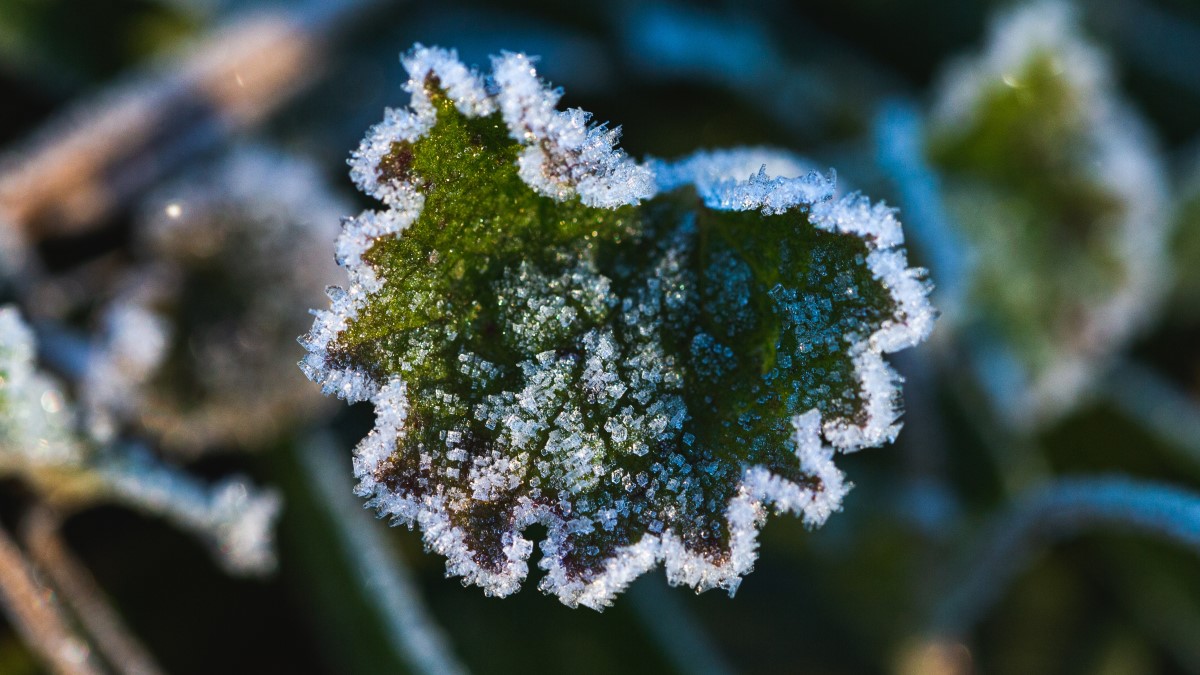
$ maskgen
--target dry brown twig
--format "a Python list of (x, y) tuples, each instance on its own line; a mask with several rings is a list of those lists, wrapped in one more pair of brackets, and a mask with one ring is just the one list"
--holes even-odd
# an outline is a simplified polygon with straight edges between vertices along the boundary
[(48, 577), (91, 638), (96, 648), (115, 672), (125, 675), (154, 675), (163, 672), (151, 655), (124, 623), (86, 567), (78, 560), (65, 544), (60, 535), (61, 518), (47, 507), (39, 506), (32, 509), (23, 522), (23, 538), (30, 553), (38, 566)]
[(87, 98), (41, 128), (0, 166), (0, 222), (32, 240), (75, 233), (87, 229), (184, 159), (219, 142), (233, 132), (253, 126), (318, 77), (328, 42), (370, 6), (374, 0), (345, 0), (340, 2), (310, 3), (302, 10), (262, 12), (242, 17), (204, 37), (189, 52), (134, 79)]
[(39, 583), (33, 568), (7, 531), (0, 526), (0, 606), (24, 642), (52, 672), (67, 675), (88, 675), (103, 672), (95, 661), (88, 644), (71, 629), (54, 593)]

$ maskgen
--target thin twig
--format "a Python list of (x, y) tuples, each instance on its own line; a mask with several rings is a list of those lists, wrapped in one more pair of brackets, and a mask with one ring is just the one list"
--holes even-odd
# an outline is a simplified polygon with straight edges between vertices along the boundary
[(980, 542), (956, 578), (961, 580), (936, 608), (933, 614), (932, 628), (935, 635), (962, 636), (970, 631), (1044, 544), (1069, 537), (1091, 529), (1115, 527), (1156, 535), (1200, 552), (1200, 494), (1153, 482), (1106, 476), (1100, 477), (1061, 479), (1029, 493), (1005, 512), (998, 515), (985, 530)]
[(65, 675), (89, 675), (103, 672), (95, 662), (88, 645), (71, 630), (53, 594), (37, 582), (32, 568), (7, 531), (0, 526), (0, 599), (5, 614), (26, 643), (51, 671)]
[(36, 563), (48, 576), (106, 661), (116, 672), (128, 675), (153, 675), (163, 672), (150, 654), (124, 623), (110, 603), (92, 575), (65, 545), (59, 532), (60, 519), (46, 507), (37, 507), (28, 514), (23, 524), (24, 540), (29, 551)]
[(380, 534), (381, 523), (373, 521), (353, 496), (353, 487), (349, 478), (350, 462), (338, 463), (328, 451), (328, 443), (314, 441), (300, 450), (299, 455), (308, 479), (316, 490), (319, 504), (324, 506), (341, 541), (341, 550), (345, 552), (363, 585), (364, 598), (374, 606), (384, 621), (394, 650), (415, 672), (450, 675), (468, 672), (451, 651), (440, 628), (429, 614), (412, 579), (408, 566), (395, 550), (389, 547)]
[(205, 36), (188, 54), (80, 102), (44, 126), (0, 168), (0, 221), (34, 239), (78, 232), (96, 224), (106, 215), (182, 161), (214, 145), (237, 130), (252, 127), (319, 76), (328, 41), (376, 0), (343, 0), (339, 2), (306, 2), (302, 9), (265, 11), (243, 16)]

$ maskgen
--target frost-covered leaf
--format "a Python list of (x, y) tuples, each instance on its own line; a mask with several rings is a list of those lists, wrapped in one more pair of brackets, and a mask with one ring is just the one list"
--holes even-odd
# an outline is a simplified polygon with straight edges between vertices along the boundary
[(960, 63), (949, 72), (933, 115), (929, 151), (934, 164), (943, 171), (949, 210), (977, 251), (967, 322), (999, 338), (1025, 373), (1006, 411), (1023, 423), (1055, 415), (1076, 400), (1099, 364), (1123, 344), (1152, 308), (1160, 286), (1165, 232), (1160, 162), (1139, 118), (1116, 97), (1107, 58), (1083, 39), (1070, 6), (1051, 2), (1024, 6), (1002, 16), (993, 27), (987, 49), (982, 55)]
[(260, 573), (274, 569), (273, 530), (282, 502), (274, 491), (256, 488), (243, 478), (231, 477), (211, 487), (167, 464), (161, 463), (143, 449), (125, 446), (99, 446), (77, 431), (75, 410), (59, 381), (37, 369), (35, 337), (14, 306), (0, 307), (0, 477), (18, 477), (34, 488), (43, 498), (70, 509), (101, 501), (116, 501), (162, 516), (208, 541), (218, 562), (233, 574)]
[(61, 385), (35, 368), (35, 342), (32, 334), (14, 307), (2, 307), (0, 311), (0, 474), (31, 473), (35, 467), (70, 467), (82, 465), (85, 449), (76, 437), (73, 411), (66, 403)]
[(350, 206), (328, 192), (315, 166), (299, 158), (263, 146), (243, 146), (169, 185), (147, 200), (136, 243), (143, 262), (127, 275), (111, 302), (104, 308), (99, 342), (84, 379), (83, 396), (93, 434), (109, 439), (125, 424), (150, 431), (165, 449), (187, 455), (220, 446), (255, 447), (290, 427), (293, 420), (314, 414), (322, 400), (296, 374), (290, 350), (307, 321), (293, 312), (296, 305), (319, 301), (324, 287), (337, 279), (337, 269), (328, 256), (328, 245), (337, 235), (337, 222)]
[(747, 152), (704, 154), (677, 164), (638, 164), (615, 148), (617, 131), (590, 125), (586, 112), (555, 110), (559, 94), (539, 82), (530, 59), (517, 53), (497, 57), (488, 80), (460, 64), (452, 52), (419, 47), (405, 57), (411, 108), (389, 111), (352, 156), (352, 178), (386, 207), (346, 221), (336, 254), (351, 276), (348, 289), (331, 288), (332, 309), (318, 312), (301, 367), (330, 394), (375, 403), (377, 426), (355, 451), (359, 490), (384, 516), (422, 528), (427, 546), (448, 558), (447, 571), (496, 595), (515, 593), (524, 578), (533, 544), (523, 533), (533, 523), (545, 525), (542, 589), (569, 604), (602, 608), (635, 577), (662, 562), (672, 583), (734, 589), (755, 560), (756, 536), (769, 507), (818, 525), (839, 507), (849, 485), (832, 461), (834, 452), (888, 442), (898, 430), (898, 380), (881, 356), (924, 339), (934, 321), (921, 271), (906, 267), (901, 230), (892, 210), (855, 195), (835, 199), (833, 178), (814, 174), (772, 178), (759, 164), (747, 171)]

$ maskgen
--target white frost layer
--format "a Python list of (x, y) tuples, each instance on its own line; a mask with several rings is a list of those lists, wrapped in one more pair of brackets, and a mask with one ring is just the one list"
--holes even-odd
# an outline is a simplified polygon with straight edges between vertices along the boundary
[(419, 182), (381, 181), (377, 169), (396, 142), (413, 143), (429, 132), (436, 120), (436, 110), (428, 97), (426, 82), (434, 77), (461, 114), (480, 118), (500, 110), (513, 138), (528, 147), (519, 160), (519, 176), (537, 193), (561, 200), (577, 195), (585, 205), (608, 208), (637, 203), (656, 194), (652, 169), (640, 165), (615, 146), (620, 132), (589, 124), (590, 116), (580, 110), (556, 111), (561, 93), (545, 85), (538, 77), (531, 56), (507, 53), (494, 59), (490, 91), (481, 74), (459, 62), (456, 51), (418, 45), (401, 59), (410, 77), (404, 87), (411, 95), (408, 109), (387, 109), (384, 120), (372, 127), (349, 161), (351, 178), (363, 192), (381, 200), (390, 208), (382, 212), (368, 211), (345, 221), (337, 243), (337, 260), (349, 273), (350, 287), (329, 289), (334, 305), (328, 310), (317, 310), (313, 329), (299, 340), (309, 353), (300, 364), (307, 377), (322, 385), (323, 391), (351, 402), (371, 399), (380, 386), (360, 369), (329, 369), (325, 357), (330, 341), (356, 316), (367, 294), (380, 288), (374, 271), (361, 257), (377, 238), (397, 235), (417, 220), (425, 203)]
[(689, 550), (679, 538), (669, 532), (662, 535), (647, 534), (637, 543), (617, 550), (601, 575), (587, 583), (569, 579), (558, 561), (557, 546), (560, 540), (552, 530), (543, 547), (545, 555), (540, 565), (548, 572), (538, 587), (547, 592), (553, 593), (570, 606), (582, 605), (597, 609), (605, 607), (637, 577), (662, 563), (671, 584), (692, 586), (697, 592), (721, 587), (734, 594), (745, 574), (750, 572), (757, 557), (757, 535), (766, 518), (768, 505), (777, 514), (789, 513), (799, 515), (808, 527), (819, 527), (834, 512), (839, 511), (850, 486), (833, 462), (834, 449), (821, 442), (820, 414), (814, 410), (793, 419), (795, 454), (805, 472), (821, 481), (820, 489), (803, 487), (772, 474), (763, 467), (751, 467), (746, 470), (736, 496), (731, 499), (725, 513), (730, 533), (729, 558), (718, 564)]
[(210, 486), (171, 466), (161, 463), (139, 447), (124, 447), (120, 453), (98, 458), (92, 471), (102, 482), (103, 495), (161, 516), (183, 529), (191, 531), (208, 542), (217, 561), (229, 574), (256, 575), (272, 572), (275, 568), (274, 527), (283, 506), (281, 495), (274, 490), (256, 487), (244, 477), (232, 476)]
[(160, 366), (169, 346), (172, 327), (168, 321), (131, 297), (119, 299), (107, 308), (104, 315), (99, 348), (94, 348), (82, 378), (81, 398), (88, 415), (87, 425), (90, 435), (100, 443), (112, 442), (117, 430), (117, 420), (134, 416), (141, 403), (139, 390)]
[(1100, 93), (1109, 90), (1111, 67), (1105, 55), (1079, 38), (1076, 11), (1072, 5), (1058, 0), (1050, 0), (1020, 5), (1002, 14), (990, 25), (986, 51), (978, 57), (960, 60), (950, 66), (940, 85), (940, 92), (934, 107), (934, 117), (937, 124), (955, 125), (968, 123), (987, 92), (999, 81), (1019, 86), (1016, 78), (1033, 56), (1052, 55), (1061, 69), (1061, 75), (1073, 89), (1087, 101), (1108, 98)]
[(757, 210), (766, 215), (780, 214), (799, 206), (809, 206), (831, 199), (836, 190), (836, 178), (832, 172), (826, 177), (814, 171), (796, 178), (772, 177), (767, 174), (764, 166), (747, 180), (742, 181), (730, 179), (695, 184), (708, 207), (717, 210), (731, 210), (742, 211)]
[(32, 332), (22, 319), (16, 307), (10, 305), (0, 308), (0, 474), (23, 473), (45, 466), (78, 466), (84, 460), (84, 448), (78, 443), (74, 433), (74, 412), (65, 397), (62, 387), (50, 377), (37, 370), (35, 340)]
[(555, 109), (562, 92), (544, 86), (538, 77), (531, 58), (523, 54), (507, 53), (493, 59), (494, 80), (498, 88), (497, 102), (513, 138), (528, 146), (519, 159), (520, 177), (537, 192), (560, 201), (577, 194), (584, 205), (609, 208), (636, 203), (653, 195), (655, 190), (653, 175), (649, 169), (639, 165), (616, 147), (620, 130), (589, 125), (590, 114), (578, 109), (559, 111)]
[(1149, 131), (1139, 116), (1120, 99), (1113, 81), (1113, 69), (1107, 54), (1086, 40), (1081, 31), (1075, 6), (1058, 0), (1044, 0), (1015, 8), (999, 15), (990, 27), (987, 47), (982, 55), (955, 63), (944, 76), (933, 112), (933, 124), (953, 131), (969, 125), (988, 95), (1000, 84), (1020, 88), (1019, 75), (1033, 59), (1049, 57), (1073, 98), (1092, 151), (1082, 162), (1091, 173), (1090, 179), (1116, 197), (1126, 212), (1119, 222), (1112, 224), (1107, 249), (1120, 259), (1125, 280), (1112, 295), (1088, 306), (1078, 320), (1075, 338), (1056, 355), (1052, 365), (1039, 373), (1022, 372), (1021, 378), (1027, 381), (1018, 395), (995, 400), (1017, 424), (1032, 425), (1063, 413), (1090, 386), (1103, 364), (1144, 325), (1156, 308), (1166, 286), (1165, 265), (1169, 220), (1166, 216), (1167, 190), (1165, 172)]
[(418, 46), (401, 60), (410, 76), (406, 88), (412, 95), (409, 110), (388, 110), (383, 121), (372, 128), (350, 161), (352, 178), (363, 191), (391, 205), (397, 200), (397, 185), (379, 181), (377, 167), (396, 142), (415, 142), (432, 128), (437, 115), (424, 84), (434, 76), (461, 113), (469, 117), (487, 116), (499, 108), (513, 138), (527, 147), (519, 159), (519, 175), (534, 191), (561, 201), (577, 195), (584, 205), (609, 208), (635, 203), (654, 195), (653, 174), (616, 148), (620, 130), (590, 125), (590, 115), (579, 109), (560, 111), (556, 109), (561, 93), (542, 84), (533, 66), (533, 59), (523, 54), (507, 53), (493, 59), (494, 94), (489, 94), (480, 75), (462, 64), (454, 51)]
[[(428, 548), (447, 557), (447, 571), (495, 596), (517, 591), (527, 574), (533, 543), (521, 535), (525, 528), (538, 522), (548, 529), (541, 566), (548, 572), (539, 587), (573, 606), (604, 607), (637, 576), (663, 563), (671, 583), (734, 591), (756, 558), (757, 535), (769, 509), (800, 515), (808, 526), (818, 526), (839, 507), (850, 486), (833, 462), (835, 450), (851, 450), (892, 439), (898, 428), (898, 378), (881, 355), (917, 343), (929, 334), (935, 314), (927, 303), (923, 270), (908, 268), (902, 248), (903, 238), (892, 210), (855, 195), (836, 200), (836, 178), (810, 171), (806, 163), (785, 153), (759, 149), (702, 153), (678, 163), (652, 162), (642, 167), (615, 149), (616, 132), (589, 126), (586, 112), (555, 110), (560, 94), (540, 83), (529, 57), (510, 53), (494, 59), (490, 90), (479, 75), (460, 65), (453, 52), (419, 47), (403, 60), (410, 73), (411, 110), (389, 110), (383, 122), (373, 127), (350, 161), (352, 176), (362, 189), (391, 207), (385, 213), (368, 212), (345, 222), (337, 259), (349, 271), (350, 287), (329, 289), (331, 309), (317, 311), (313, 329), (301, 341), (309, 353), (300, 367), (325, 390), (349, 401), (372, 400), (377, 414), (375, 429), (355, 448), (354, 471), (360, 482), (356, 491), (384, 516), (421, 529)], [(332, 370), (325, 360), (329, 345), (358, 313), (380, 282), (361, 256), (380, 237), (399, 235), (418, 218), (423, 207), (420, 182), (381, 184), (376, 168), (395, 142), (415, 142), (436, 122), (422, 85), (431, 74), (436, 75), (459, 111), (471, 117), (499, 110), (514, 138), (528, 147), (519, 159), (519, 175), (536, 192), (560, 200), (576, 195), (588, 206), (615, 207), (651, 197), (658, 191), (694, 184), (710, 208), (778, 213), (797, 208), (808, 210), (816, 227), (861, 237), (867, 242), (869, 269), (892, 291), (897, 309), (894, 317), (871, 336), (859, 336), (848, 345), (867, 404), (867, 423), (859, 427), (843, 421), (824, 423), (816, 409), (795, 417), (793, 442), (801, 469), (821, 482), (813, 486), (794, 484), (758, 466), (747, 467), (724, 513), (731, 537), (731, 554), (717, 563), (689, 550), (669, 528), (618, 550), (599, 575), (587, 582), (569, 577), (562, 560), (570, 533), (589, 531), (603, 520), (559, 514), (524, 497), (518, 499), (509, 529), (502, 539), (499, 572), (477, 563), (463, 530), (452, 522), (450, 500), (503, 492), (510, 477), (498, 469), (497, 458), (485, 458), (469, 467), (471, 495), (430, 494), (420, 497), (392, 490), (375, 477), (403, 443), (408, 410), (407, 387), (399, 376), (377, 383), (364, 370)], [(495, 415), (515, 444), (534, 429), (519, 415), (523, 407), (538, 405), (526, 392), (514, 392), (513, 401), (493, 401), (475, 414)], [(604, 335), (589, 334), (589, 381), (598, 395), (622, 384), (609, 378)], [(604, 429), (616, 438), (629, 438), (629, 425), (614, 418)], [(423, 470), (434, 467), (431, 454), (416, 457)], [(566, 472), (569, 481), (591, 480), (577, 471)], [(530, 321), (562, 320), (561, 312), (553, 317), (530, 317)], [(652, 358), (643, 372), (655, 379)], [(464, 368), (479, 367), (464, 353)]]
[(891, 293), (896, 309), (892, 319), (888, 320), (864, 342), (855, 343), (850, 348), (865, 405), (865, 419), (861, 424), (830, 420), (825, 427), (826, 438), (837, 447), (850, 450), (876, 446), (894, 439), (899, 430), (901, 378), (884, 360), (883, 355), (914, 346), (929, 337), (938, 314), (928, 301), (929, 284), (925, 280), (925, 269), (908, 267), (901, 228), (893, 210), (882, 204), (873, 204), (860, 194), (851, 194), (839, 200), (818, 205), (812, 211), (812, 222), (818, 227), (832, 232), (851, 233), (863, 238), (869, 251), (866, 265)]
[(651, 165), (654, 171), (659, 192), (666, 192), (688, 185), (694, 185), (700, 192), (709, 193), (722, 183), (748, 180), (762, 171), (769, 176), (781, 178), (797, 178), (815, 172), (815, 167), (808, 160), (784, 149), (769, 147), (748, 147), (697, 152), (678, 162), (653, 161)]

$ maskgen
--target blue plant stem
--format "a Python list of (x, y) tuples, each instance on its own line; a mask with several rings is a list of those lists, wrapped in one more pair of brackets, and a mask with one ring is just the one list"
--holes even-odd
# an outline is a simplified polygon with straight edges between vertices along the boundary
[(945, 313), (955, 319), (963, 307), (967, 285), (971, 274), (971, 262), (966, 253), (970, 248), (961, 238), (945, 208), (938, 175), (925, 159), (924, 136), (920, 114), (914, 103), (905, 100), (893, 99), (884, 103), (876, 117), (874, 130), (877, 149), (877, 162), (884, 173), (895, 185), (904, 216), (907, 233), (929, 265), (933, 277), (937, 279), (936, 304)]
[(821, 53), (837, 61), (844, 72), (854, 72), (853, 86), (819, 68), (796, 62), (772, 35), (771, 25), (731, 5), (725, 9), (700, 9), (684, 2), (623, 2), (624, 11), (614, 12), (614, 32), (628, 58), (627, 66), (642, 77), (687, 80), (723, 88), (759, 108), (796, 139), (818, 140), (829, 127), (847, 114), (846, 100), (866, 103), (880, 91), (893, 91), (901, 87), (902, 78), (885, 66), (868, 60), (853, 46), (811, 26), (792, 25), (793, 36), (806, 43), (819, 43)]
[(712, 641), (675, 594), (669, 591), (658, 577), (650, 575), (637, 581), (629, 590), (629, 596), (640, 623), (669, 663), (680, 673), (700, 675), (722, 675), (735, 672), (712, 646)]
[(341, 547), (363, 585), (363, 597), (375, 607), (385, 624), (395, 652), (414, 672), (445, 675), (468, 672), (451, 651), (441, 630), (428, 613), (405, 562), (393, 548), (389, 547), (379, 531), (384, 525), (370, 516), (353, 496), (353, 486), (348, 478), (349, 462), (338, 462), (329, 450), (329, 444), (318, 439), (301, 448), (299, 454), (307, 479), (317, 491), (317, 503), (324, 505), (340, 540)]
[(1061, 479), (1029, 492), (1004, 513), (999, 514), (985, 530), (979, 543), (958, 576), (959, 581), (934, 609), (931, 628), (935, 635), (953, 637), (966, 635), (998, 600), (1011, 583), (1029, 564), (1036, 553), (1046, 545), (1092, 529), (1119, 528), (1163, 538), (1200, 552), (1200, 494), (1159, 483), (1114, 476)]

